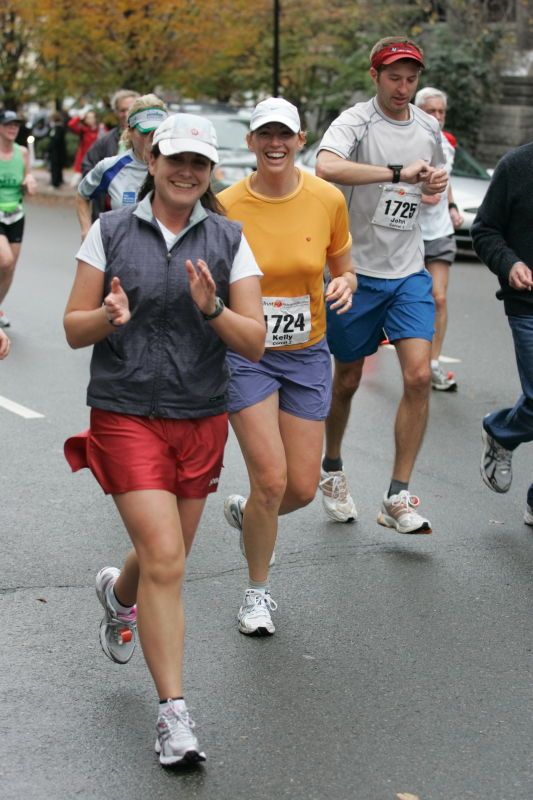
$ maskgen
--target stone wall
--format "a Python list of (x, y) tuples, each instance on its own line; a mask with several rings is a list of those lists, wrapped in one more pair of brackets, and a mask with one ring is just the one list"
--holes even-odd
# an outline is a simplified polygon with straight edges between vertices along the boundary
[(503, 76), (501, 98), (499, 103), (486, 105), (483, 115), (483, 123), (480, 133), (476, 153), (480, 161), (487, 167), (493, 167), (505, 152), (512, 148), (533, 140), (533, 76)]

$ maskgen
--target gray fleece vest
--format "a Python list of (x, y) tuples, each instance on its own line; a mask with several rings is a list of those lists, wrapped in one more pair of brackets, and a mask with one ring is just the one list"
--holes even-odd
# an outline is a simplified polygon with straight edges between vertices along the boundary
[(126, 414), (179, 419), (213, 416), (226, 410), (226, 393), (229, 374), (225, 362), (226, 347), (202, 316), (191, 297), (185, 263), (190, 258), (195, 264), (198, 258), (206, 260), (215, 281), (218, 296), (228, 303), (230, 269), (241, 240), (241, 225), (204, 209), (198, 202), (188, 224), (168, 253), (164, 238), (153, 216), (149, 195), (134, 208), (128, 207), (103, 214), (100, 219), (102, 238), (107, 261), (105, 276), (104, 296), (109, 292), (111, 279), (118, 276), (129, 300), (132, 319), (94, 346), (91, 364), (91, 377), (87, 393), (88, 406)]

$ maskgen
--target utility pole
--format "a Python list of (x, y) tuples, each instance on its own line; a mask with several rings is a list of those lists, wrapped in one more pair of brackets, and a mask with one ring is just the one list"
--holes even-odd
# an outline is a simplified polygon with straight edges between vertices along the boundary
[(276, 98), (279, 94), (279, 28), (280, 6), (279, 0), (274, 0), (273, 7), (273, 86), (272, 95)]

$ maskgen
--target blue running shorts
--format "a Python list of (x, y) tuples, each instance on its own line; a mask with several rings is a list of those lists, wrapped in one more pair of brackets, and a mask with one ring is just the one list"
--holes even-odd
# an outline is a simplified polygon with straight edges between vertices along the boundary
[(327, 308), (327, 338), (330, 349), (335, 358), (341, 362), (349, 363), (370, 355), (376, 352), (385, 332), (388, 339), (392, 342), (407, 338), (417, 338), (432, 341), (434, 333), (435, 309), (432, 294), (432, 279), (430, 273), (425, 269), (401, 279), (378, 279), (362, 275), (358, 276), (358, 286), (351, 309), (341, 316)]
[(309, 347), (291, 351), (271, 349), (266, 350), (261, 360), (255, 363), (228, 350), (226, 359), (231, 375), (228, 390), (228, 410), (230, 414), (259, 403), (274, 393), (279, 392), (279, 408), (285, 412), (304, 419), (316, 421), (325, 420), (329, 412), (331, 401), (332, 370), (330, 353), (325, 338), (319, 342)]

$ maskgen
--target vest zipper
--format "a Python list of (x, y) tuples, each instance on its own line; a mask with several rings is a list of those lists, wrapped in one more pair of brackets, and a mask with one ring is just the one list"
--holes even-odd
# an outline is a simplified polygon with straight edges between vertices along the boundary
[[(164, 305), (163, 310), (162, 325), (166, 323), (166, 309), (167, 305), (166, 300), (168, 293), (168, 281), (170, 264), (172, 256), (171, 252), (167, 252), (167, 269), (165, 286)], [(157, 390), (158, 386), (154, 386), (154, 391), (151, 410), (149, 416), (150, 420), (159, 416), (157, 412), (157, 402), (156, 397), (158, 393)], [(158, 374), (154, 383), (158, 384), (159, 382), (160, 370), (158, 370)]]

